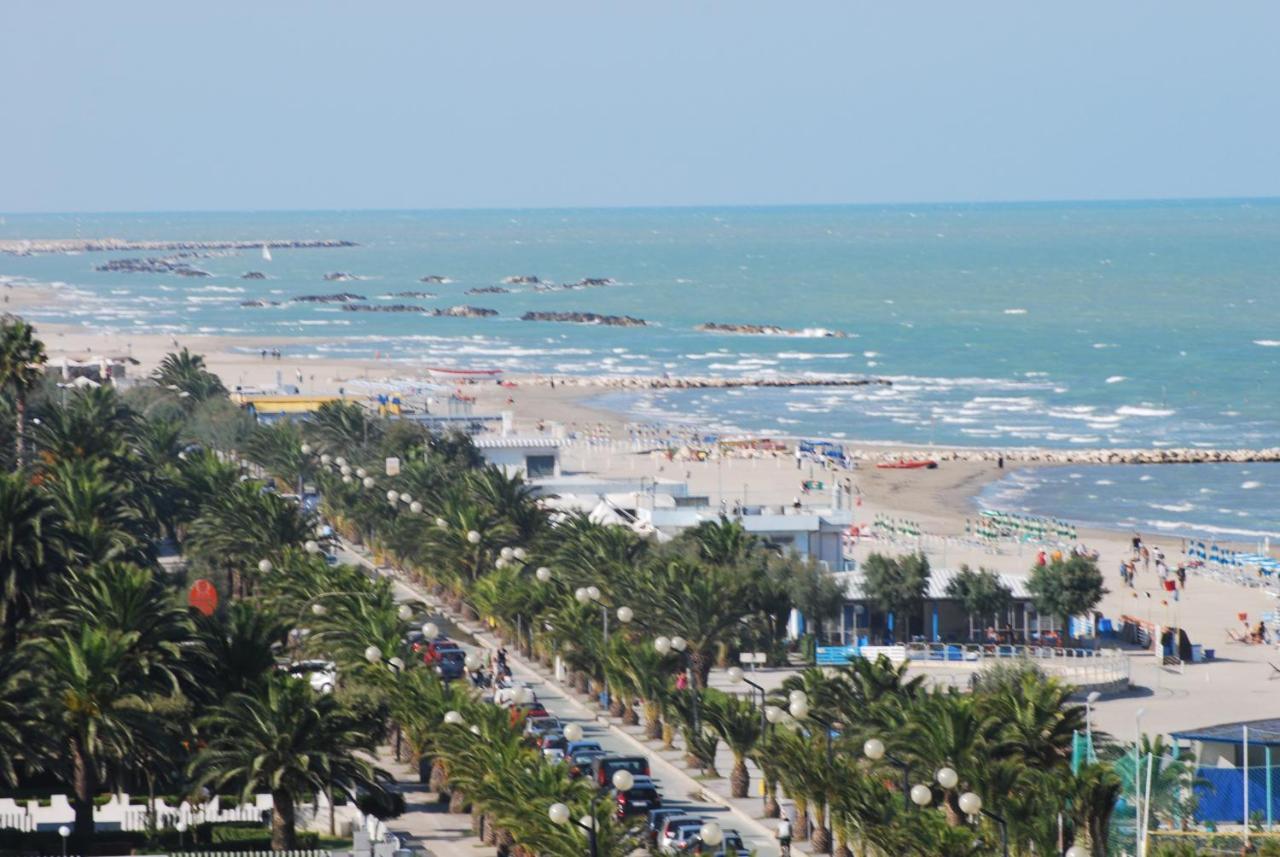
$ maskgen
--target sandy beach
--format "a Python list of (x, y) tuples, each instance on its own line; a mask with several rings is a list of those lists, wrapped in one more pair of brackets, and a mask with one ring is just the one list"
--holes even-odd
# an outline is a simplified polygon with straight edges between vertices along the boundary
[[(800, 481), (823, 476), (808, 465), (798, 471), (792, 456), (681, 461), (634, 449), (629, 440), (632, 425), (623, 414), (592, 406), (589, 401), (612, 387), (580, 381), (552, 386), (545, 377), (509, 375), (502, 386), (492, 381), (468, 383), (431, 373), (414, 361), (327, 359), (288, 353), (297, 338), (266, 339), (192, 335), (174, 337), (43, 324), (38, 327), (52, 361), (103, 354), (128, 355), (139, 362), (129, 370), (134, 377), (148, 375), (166, 354), (181, 346), (201, 354), (229, 388), (274, 388), (279, 380), (296, 385), (305, 393), (338, 393), (356, 397), (428, 386), (444, 397), (455, 390), (475, 399), (474, 410), (478, 415), (512, 411), (519, 432), (550, 431), (555, 422), (584, 440), (568, 443), (563, 458), (564, 470), (614, 477), (672, 479), (687, 482), (691, 493), (708, 496), (713, 506), (741, 502), (787, 505), (801, 494)], [(1175, 605), (1158, 586), (1154, 572), (1139, 576), (1136, 589), (1122, 587), (1117, 570), (1122, 558), (1130, 557), (1129, 533), (1084, 529), (1079, 540), (1100, 554), (1100, 565), (1111, 590), (1098, 609), (1113, 619), (1126, 614), (1152, 622), (1181, 624), (1194, 641), (1219, 650), (1218, 664), (1188, 666), (1184, 675), (1161, 669), (1147, 653), (1134, 658), (1134, 679), (1142, 688), (1098, 708), (1098, 726), (1124, 736), (1137, 708), (1146, 708), (1146, 729), (1165, 730), (1252, 716), (1258, 703), (1253, 688), (1270, 676), (1266, 659), (1280, 659), (1264, 646), (1226, 648), (1225, 628), (1240, 626), (1235, 614), (1245, 612), (1254, 620), (1277, 605), (1267, 590), (1202, 579), (1193, 572), (1185, 600)], [(851, 480), (858, 498), (854, 521), (865, 531), (878, 514), (915, 521), (925, 537), (889, 543), (863, 539), (854, 551), (860, 560), (874, 550), (896, 553), (923, 549), (936, 567), (980, 566), (1025, 577), (1034, 561), (1034, 549), (1005, 543), (995, 550), (966, 540), (966, 522), (977, 514), (973, 498), (986, 484), (1018, 467), (1047, 466), (1034, 463), (1010, 463), (1003, 471), (989, 461), (949, 460), (934, 470), (882, 470), (866, 465), (837, 475)], [(9, 288), (7, 309), (14, 312), (27, 302), (49, 303), (48, 292)], [(1157, 537), (1151, 542), (1162, 547), (1173, 565), (1180, 560), (1181, 540)], [(851, 451), (883, 456), (885, 446), (845, 443)], [(1223, 693), (1189, 693), (1207, 683), (1223, 687)], [(1157, 694), (1178, 704), (1153, 705)], [(281, 348), (279, 360), (261, 351)]]

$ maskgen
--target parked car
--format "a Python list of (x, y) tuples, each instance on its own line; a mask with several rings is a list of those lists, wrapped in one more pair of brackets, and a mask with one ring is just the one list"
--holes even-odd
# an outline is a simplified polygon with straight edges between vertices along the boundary
[(559, 761), (565, 758), (567, 741), (562, 732), (549, 732), (543, 734), (538, 741), (538, 746), (544, 757), (551, 761)]
[(603, 789), (610, 787), (613, 774), (619, 770), (626, 770), (636, 776), (650, 776), (649, 759), (645, 756), (605, 756), (593, 761), (593, 777), (599, 787)]
[(700, 830), (703, 820), (694, 816), (682, 815), (667, 819), (658, 838), (658, 847), (660, 852), (668, 854), (676, 854), (676, 842), (686, 842)]
[(535, 744), (539, 743), (545, 734), (555, 732), (562, 732), (562, 726), (558, 718), (549, 716), (531, 717), (526, 719), (523, 733), (527, 739)]
[(337, 668), (335, 662), (323, 660), (305, 660), (289, 664), (286, 669), (289, 674), (300, 677), (306, 677), (309, 681), (312, 688), (319, 693), (329, 693), (333, 691), (336, 685), (337, 677)]
[(732, 829), (727, 829), (722, 832), (723, 836), (721, 843), (713, 849), (702, 842), (700, 835), (695, 836), (689, 843), (685, 849), (686, 852), (704, 857), (750, 857), (752, 852), (746, 847), (739, 833)]
[(565, 748), (566, 754), (571, 756), (582, 750), (595, 750), (599, 751), (603, 754), (603, 749), (597, 741), (593, 740), (578, 740), (580, 741), (569, 742)]
[(459, 648), (442, 650), (438, 654), (438, 659), (435, 665), (436, 672), (443, 680), (448, 681), (460, 679), (466, 675), (465, 658), (465, 653)]
[(519, 723), (519, 722), (534, 718), (550, 716), (543, 705), (539, 702), (531, 702), (513, 705), (510, 710), (510, 721), (513, 727)]
[(686, 816), (687, 809), (667, 808), (651, 809), (648, 814), (644, 833), (645, 847), (652, 848), (656, 846), (661, 832), (667, 820)]
[(654, 782), (648, 777), (636, 776), (632, 788), (625, 791), (616, 792), (617, 809), (616, 814), (619, 819), (635, 814), (646, 813), (652, 808), (661, 806), (661, 796)]
[(570, 766), (569, 775), (575, 779), (592, 770), (592, 763), (597, 759), (608, 755), (603, 749), (579, 749), (568, 757)]

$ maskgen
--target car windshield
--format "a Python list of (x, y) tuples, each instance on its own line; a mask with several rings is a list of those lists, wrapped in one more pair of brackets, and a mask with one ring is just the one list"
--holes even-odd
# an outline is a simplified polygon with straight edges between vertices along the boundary
[(691, 824), (697, 823), (697, 820), (690, 817), (680, 817), (667, 820), (664, 831), (668, 835), (674, 834), (681, 826)]
[(647, 768), (647, 763), (644, 759), (623, 759), (609, 760), (607, 764), (608, 769), (612, 772), (621, 770), (625, 770), (634, 774), (640, 774), (645, 772)]

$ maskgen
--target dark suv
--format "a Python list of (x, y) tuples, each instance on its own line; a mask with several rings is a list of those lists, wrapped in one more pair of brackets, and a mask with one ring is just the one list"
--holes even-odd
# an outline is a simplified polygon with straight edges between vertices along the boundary
[(604, 756), (592, 762), (593, 777), (600, 788), (611, 788), (613, 774), (620, 770), (626, 770), (638, 777), (643, 776), (647, 778), (650, 774), (650, 770), (648, 758), (644, 756)]
[(637, 775), (632, 788), (624, 792), (617, 792), (616, 796), (617, 804), (617, 817), (621, 819), (631, 815), (648, 813), (651, 809), (660, 807), (662, 802), (660, 794), (656, 786), (650, 778)]
[(460, 649), (447, 649), (438, 652), (438, 659), (436, 663), (436, 672), (443, 680), (448, 681), (460, 679), (464, 677), (466, 671), (465, 666), (465, 653)]

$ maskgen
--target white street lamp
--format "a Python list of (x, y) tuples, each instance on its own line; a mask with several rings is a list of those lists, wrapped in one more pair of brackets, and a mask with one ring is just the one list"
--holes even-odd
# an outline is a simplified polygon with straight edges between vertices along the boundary
[(322, 464), (327, 466), (331, 463), (332, 459), (329, 454), (323, 454), (319, 457)]
[(1065, 852), (1065, 857), (1088, 857), (1088, 852), (1083, 847), (1074, 845)]
[(884, 757), (886, 750), (884, 743), (880, 740), (876, 738), (870, 738), (864, 744), (863, 751), (867, 758), (873, 761), (878, 761)]
[(589, 831), (595, 832), (596, 827), (596, 823), (594, 818), (589, 815), (583, 815), (578, 821), (579, 826)]
[(407, 492), (401, 492), (400, 497), (401, 501), (407, 504), (413, 504), (413, 497)]
[(568, 823), (570, 816), (570, 810), (564, 803), (553, 803), (548, 810), (548, 816), (553, 823), (561, 825)]
[(612, 781), (614, 788), (620, 792), (625, 792), (630, 790), (634, 785), (634, 776), (628, 771), (624, 769), (620, 769), (613, 774)]
[(366, 476), (362, 478), (362, 483), (365, 488), (372, 488), (376, 485), (374, 478), (370, 476)]
[(442, 529), (447, 528), (447, 521), (441, 517), (437, 517), (434, 522), (437, 527)]
[(444, 723), (452, 725), (461, 725), (464, 721), (463, 717), (457, 710), (449, 710), (444, 716)]
[(439, 628), (434, 622), (428, 622), (423, 624), (421, 629), (424, 636), (429, 640), (435, 639), (439, 634)]
[(313, 555), (319, 553), (320, 549), (318, 542), (314, 540), (309, 540), (304, 543), (304, 550), (308, 553)]
[(347, 467), (347, 462), (344, 456), (339, 456), (334, 459), (334, 463), (341, 467)]
[(397, 656), (395, 656), (389, 659), (388, 664), (397, 672), (403, 671), (405, 667), (405, 663), (403, 659)]
[(352, 484), (353, 480), (350, 474), (343, 474), (341, 481), (345, 484)]
[(804, 719), (809, 713), (809, 706), (806, 700), (800, 699), (796, 699), (790, 703), (789, 712), (792, 717), (798, 720)]
[(807, 693), (799, 689), (790, 691), (789, 696), (789, 701), (793, 703), (797, 701), (802, 701), (808, 703)]
[(680, 636), (673, 636), (670, 642), (673, 649), (677, 651), (682, 652), (686, 650), (688, 643), (686, 639)]
[(736, 684), (741, 683), (744, 677), (743, 669), (736, 667), (731, 667), (726, 671), (726, 675), (730, 683)]
[(582, 740), (584, 734), (581, 726), (575, 723), (571, 723), (566, 725), (562, 731), (566, 741), (571, 743)]
[(719, 846), (723, 840), (723, 832), (719, 824), (713, 821), (710, 821), (703, 824), (700, 829), (699, 835), (703, 843), (713, 848)]
[(310, 455), (312, 452), (312, 447), (307, 443), (303, 443), (300, 448), (303, 455)]
[(316, 603), (311, 606), (311, 612), (316, 616), (323, 616), (327, 614), (327, 609), (322, 603)]
[(409, 504), (409, 508), (412, 513), (417, 514), (421, 513), (423, 509), (421, 502), (415, 500)]
[(399, 492), (392, 490), (388, 490), (386, 493), (386, 497), (389, 502), (394, 505), (398, 502), (400, 497)]
[(543, 566), (535, 570), (535, 576), (538, 581), (544, 583), (549, 582), (552, 576), (550, 568)]
[(413, 616), (413, 609), (407, 604), (401, 604), (397, 611), (398, 618), (402, 621), (409, 621)]
[(362, 467), (360, 467), (355, 470), (357, 478), (363, 479), (369, 475), (366, 469)]
[(510, 546), (505, 546), (501, 548), (500, 553), (501, 558), (507, 560), (511, 560), (514, 556), (514, 551)]
[(781, 722), (786, 718), (786, 713), (778, 706), (770, 705), (765, 708), (766, 719), (769, 723), (776, 724)]
[(944, 789), (952, 789), (958, 784), (958, 775), (956, 771), (948, 766), (944, 766), (936, 772), (936, 782)]
[(480, 657), (474, 653), (468, 653), (464, 659), (464, 664), (468, 670), (474, 671), (480, 668), (482, 661)]
[(910, 795), (912, 802), (921, 807), (926, 806), (932, 801), (932, 791), (928, 786), (921, 784), (917, 784), (912, 787), (910, 791)]
[(980, 796), (972, 792), (966, 792), (960, 796), (958, 803), (961, 810), (966, 816), (975, 816), (981, 813), (983, 804)]
[(481, 543), (481, 534), (475, 530), (470, 530), (466, 537), (468, 542), (473, 545)]
[(524, 561), (528, 556), (527, 552), (524, 548), (520, 547), (516, 547), (513, 552), (515, 558), (520, 561)]
[(599, 588), (593, 585), (588, 587), (587, 588), (587, 595), (591, 601), (599, 601), (601, 597), (601, 592)]
[(668, 654), (672, 649), (672, 644), (670, 639), (664, 636), (660, 636), (655, 639), (653, 644), (655, 649), (659, 654), (664, 655)]
[(591, 599), (588, 589), (584, 587), (580, 587), (575, 590), (574, 597), (581, 604), (587, 604)]
[(263, 559), (257, 565), (259, 572), (266, 574), (270, 573), (273, 569), (273, 565), (269, 559)]
[(382, 653), (379, 647), (375, 645), (370, 645), (364, 650), (364, 655), (367, 661), (371, 664), (376, 664), (380, 662), (382, 658)]
[(629, 606), (622, 606), (617, 608), (616, 615), (619, 621), (623, 624), (629, 624), (634, 618), (634, 612)]
[(353, 474), (353, 470), (347, 465), (344, 464), (340, 466), (339, 471), (344, 477), (348, 477)]
[(470, 726), (469, 731), (473, 734), (477, 736), (482, 736), (482, 731), (479, 725), (474, 724)]

